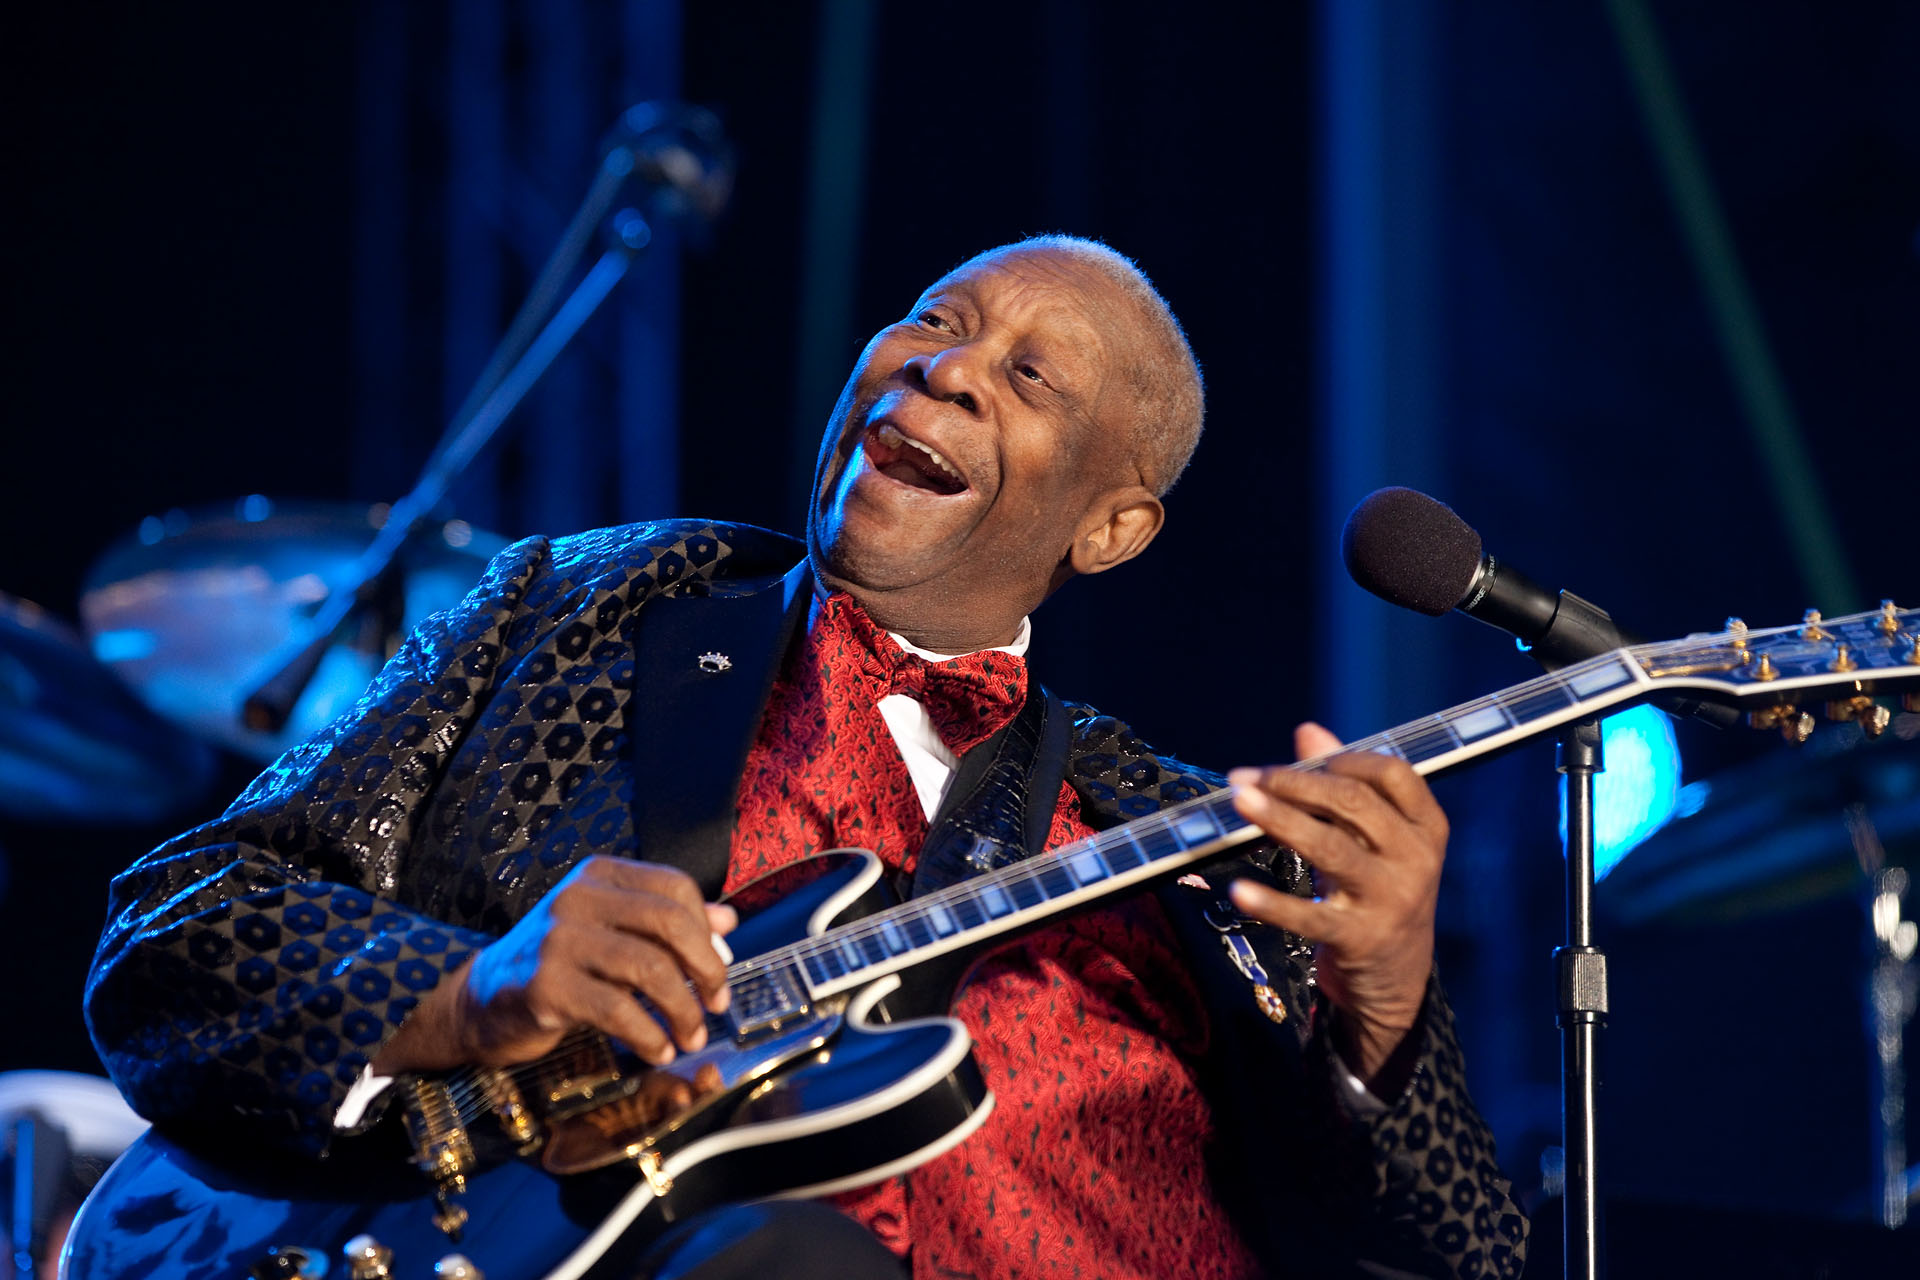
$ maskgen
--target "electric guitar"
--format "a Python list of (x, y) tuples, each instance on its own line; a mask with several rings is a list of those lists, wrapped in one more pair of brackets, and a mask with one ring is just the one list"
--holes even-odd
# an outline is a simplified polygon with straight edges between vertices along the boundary
[[(878, 860), (863, 851), (834, 851), (775, 873), (733, 895), (744, 920), (731, 936), (730, 1008), (709, 1018), (709, 1045), (655, 1070), (597, 1032), (576, 1032), (544, 1059), (511, 1069), (472, 1069), (401, 1083), (410, 1155), (396, 1148), (389, 1167), (337, 1177), (290, 1157), (248, 1168), (210, 1162), (156, 1134), (145, 1136), (114, 1165), (83, 1208), (70, 1234), (62, 1273), (76, 1280), (158, 1280), (244, 1276), (573, 1280), (630, 1275), (629, 1263), (667, 1224), (722, 1203), (848, 1190), (915, 1167), (961, 1142), (989, 1116), (994, 1100), (972, 1064), (965, 1027), (942, 1013), (950, 978), (985, 946), (1259, 839), (1222, 790), (1171, 806), (1155, 814), (896, 906), (877, 905)], [(1892, 714), (1874, 695), (1901, 695), (1906, 710), (1920, 711), (1920, 610), (1881, 610), (1766, 630), (1745, 629), (1616, 650), (1346, 747), (1402, 757), (1420, 774), (1436, 774), (1563, 726), (1668, 694), (1705, 698), (1746, 710), (1749, 722), (1803, 741), (1813, 727), (1808, 700), (1877, 736)], [(940, 992), (942, 1004), (914, 1017), (915, 990)], [(1322, 769), (1325, 756), (1293, 767)]]

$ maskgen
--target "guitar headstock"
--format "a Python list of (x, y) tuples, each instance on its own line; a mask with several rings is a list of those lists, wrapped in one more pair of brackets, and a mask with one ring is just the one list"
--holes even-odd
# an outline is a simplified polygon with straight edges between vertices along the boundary
[(1721, 633), (1634, 647), (1630, 652), (1654, 683), (1684, 685), (1742, 707), (1755, 727), (1780, 729), (1790, 741), (1804, 741), (1813, 729), (1813, 716), (1800, 708), (1807, 699), (1822, 700), (1829, 719), (1857, 722), (1869, 736), (1877, 736), (1889, 724), (1892, 712), (1875, 697), (1899, 693), (1905, 710), (1920, 711), (1920, 609), (1900, 609), (1889, 599), (1878, 609), (1830, 620), (1810, 610), (1799, 624), (1756, 630), (1733, 618)]

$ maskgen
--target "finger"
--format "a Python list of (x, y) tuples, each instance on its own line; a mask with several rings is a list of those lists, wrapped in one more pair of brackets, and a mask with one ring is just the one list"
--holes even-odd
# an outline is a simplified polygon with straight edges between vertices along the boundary
[(567, 914), (586, 926), (606, 925), (665, 948), (673, 954), (681, 971), (694, 982), (707, 1006), (718, 1013), (727, 1005), (726, 961), (714, 945), (715, 931), (703, 903), (691, 911), (678, 901), (640, 890), (589, 882), (573, 888), (567, 901)]
[[(1376, 784), (1383, 767), (1405, 763), (1361, 753), (1354, 764), (1335, 770), (1331, 761), (1326, 769), (1271, 768), (1261, 772), (1254, 790), (1343, 828), (1377, 851), (1387, 851), (1405, 845), (1407, 817)], [(1349, 757), (1334, 757), (1341, 762)]]
[(1445, 814), (1427, 782), (1406, 762), (1394, 756), (1371, 752), (1352, 752), (1336, 756), (1327, 762), (1327, 772), (1362, 780), (1375, 788), (1407, 819), (1419, 826), (1446, 828)]
[(649, 941), (616, 929), (602, 929), (582, 939), (586, 971), (646, 998), (677, 1044), (690, 1051), (704, 1047), (707, 1037), (705, 1013), (689, 986), (674, 954)]
[(665, 1029), (634, 997), (629, 989), (615, 981), (587, 979), (577, 991), (575, 1021), (604, 1033), (625, 1044), (644, 1060), (663, 1067), (675, 1058), (676, 1050)]
[(1302, 760), (1338, 752), (1344, 744), (1337, 736), (1316, 722), (1308, 721), (1296, 726), (1293, 736), (1296, 760)]
[(1236, 810), (1257, 826), (1270, 838), (1293, 849), (1321, 872), (1340, 880), (1365, 873), (1369, 861), (1378, 861), (1357, 843), (1352, 833), (1294, 805), (1282, 801), (1257, 786), (1242, 786), (1236, 790), (1233, 800)]
[(739, 917), (737, 910), (730, 905), (722, 903), (706, 903), (704, 907), (709, 925), (714, 932), (723, 935), (728, 934), (738, 927)]
[(700, 912), (706, 904), (697, 883), (690, 876), (676, 868), (605, 855), (596, 855), (581, 863), (581, 872), (591, 881), (612, 885), (637, 893), (653, 894), (673, 900), (690, 911)]
[(1337, 947), (1345, 917), (1326, 902), (1307, 899), (1279, 891), (1253, 880), (1241, 879), (1233, 882), (1229, 889), (1229, 895), (1236, 908), (1251, 918), (1281, 928), (1305, 938)]

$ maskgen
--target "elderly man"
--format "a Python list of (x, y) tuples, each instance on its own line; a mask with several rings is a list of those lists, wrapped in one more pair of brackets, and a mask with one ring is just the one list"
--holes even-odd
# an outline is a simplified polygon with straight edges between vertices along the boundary
[[(927, 892), (1231, 782), (1237, 811), (1272, 839), (1254, 854), (1050, 925), (986, 956), (952, 999), (997, 1105), (975, 1133), (911, 1171), (838, 1196), (842, 1217), (723, 1210), (678, 1228), (641, 1267), (656, 1274), (1020, 1275), (1518, 1274), (1527, 1231), (1464, 1088), (1446, 1004), (1431, 979), (1434, 906), (1448, 824), (1424, 783), (1399, 760), (1337, 754), (1323, 771), (1244, 770), (1225, 780), (1152, 752), (1115, 720), (1028, 686), (1029, 614), (1069, 577), (1114, 569), (1148, 546), (1201, 429), (1201, 376), (1174, 316), (1131, 262), (1096, 242), (1045, 236), (981, 254), (940, 280), (866, 347), (831, 418), (820, 453), (805, 547), (745, 526), (675, 521), (517, 544), (466, 602), (412, 638), (351, 717), (269, 769), (221, 820), (165, 845), (119, 878), (88, 998), (102, 1057), (138, 1108), (166, 1128), (247, 1117), (258, 1136), (312, 1153), (368, 1142), (396, 1076), (536, 1060), (577, 1027), (598, 1029), (658, 1066), (702, 1049), (728, 996), (725, 892), (835, 846), (870, 847), (904, 893)], [(1296, 752), (1336, 751), (1331, 734), (1303, 725)]]

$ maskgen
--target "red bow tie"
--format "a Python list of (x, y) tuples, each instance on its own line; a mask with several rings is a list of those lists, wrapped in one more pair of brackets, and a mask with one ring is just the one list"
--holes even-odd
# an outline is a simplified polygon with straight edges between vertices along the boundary
[(905, 694), (924, 705), (947, 747), (960, 756), (986, 740), (1012, 719), (1027, 696), (1027, 671), (1024, 657), (997, 650), (986, 650), (933, 662), (907, 652), (891, 636), (880, 630), (857, 604), (845, 593), (834, 593), (823, 603), (813, 631), (830, 680), (859, 682), (875, 702), (891, 693)]

